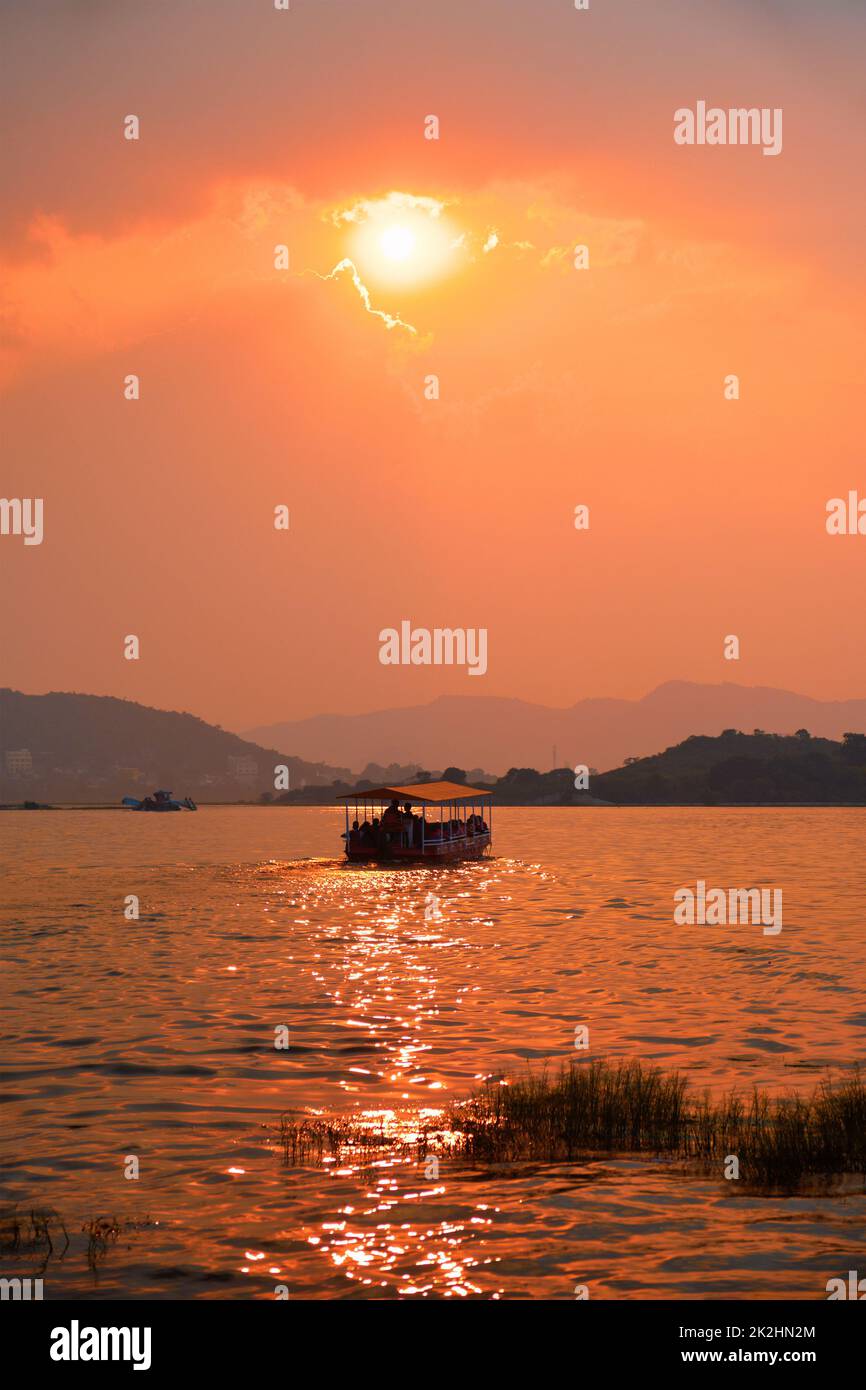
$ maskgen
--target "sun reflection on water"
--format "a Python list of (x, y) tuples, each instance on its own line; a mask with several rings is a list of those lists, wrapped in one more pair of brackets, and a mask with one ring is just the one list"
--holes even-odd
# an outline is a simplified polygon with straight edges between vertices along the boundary
[[(496, 1209), (479, 1203), (462, 1219), (435, 1219), (433, 1204), (442, 1200), (448, 1191), (446, 1182), (418, 1183), (418, 1162), (402, 1158), (375, 1160), (368, 1168), (381, 1170), (362, 1185), (359, 1205), (344, 1204), (338, 1212), (345, 1219), (323, 1221), (316, 1235), (307, 1237), (311, 1246), (349, 1281), (357, 1281), (364, 1289), (377, 1285), (391, 1296), (499, 1297), (503, 1290), (481, 1276), (487, 1266), (498, 1264), (500, 1258), (486, 1253), (484, 1235), (493, 1222)], [(364, 1168), (341, 1165), (331, 1172), (332, 1178), (364, 1177)]]
[[(386, 1297), (500, 1298), (502, 1291), (493, 1274), (500, 1257), (487, 1252), (485, 1239), (498, 1208), (448, 1199), (448, 1182), (439, 1173), (454, 1137), (447, 1129), (446, 1109), (416, 1104), (418, 1091), (443, 1092), (448, 1088), (436, 1062), (442, 1023), (470, 1008), (483, 987), (472, 978), (481, 951), (471, 929), (491, 925), (487, 895), (491, 877), (488, 865), (473, 865), (446, 873), (326, 870), (292, 884), (290, 907), (315, 939), (308, 965), (300, 967), (335, 1014), (329, 1024), (346, 1038), (334, 1051), (346, 1057), (342, 1075), (332, 1076), (332, 1085), (353, 1102), (353, 1110), (335, 1117), (348, 1127), (337, 1150), (320, 1155), (316, 1169), (325, 1182), (324, 1206), (331, 1209), (318, 1224), (304, 1229), (302, 1239), (347, 1285)], [(463, 962), (458, 982), (443, 983), (442, 965), (456, 956)], [(373, 1089), (388, 1100), (378, 1107), (363, 1103)], [(295, 1118), (317, 1119), (323, 1108), (308, 1106)], [(430, 1142), (442, 1157), (430, 1158)], [(372, 1133), (379, 1147), (369, 1146)]]

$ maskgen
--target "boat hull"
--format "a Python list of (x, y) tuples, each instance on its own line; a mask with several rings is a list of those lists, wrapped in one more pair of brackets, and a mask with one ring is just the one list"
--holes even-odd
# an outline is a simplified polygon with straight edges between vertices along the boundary
[(490, 832), (481, 835), (440, 842), (426, 842), (422, 850), (421, 846), (406, 847), (394, 845), (378, 848), (374, 846), (349, 846), (346, 851), (347, 862), (382, 862), (392, 864), (425, 865), (480, 859), (491, 846)]

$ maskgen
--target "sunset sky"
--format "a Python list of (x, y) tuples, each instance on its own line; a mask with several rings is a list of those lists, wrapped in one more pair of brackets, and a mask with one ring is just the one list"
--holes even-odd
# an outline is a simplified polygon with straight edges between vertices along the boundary
[[(505, 695), (561, 706), (591, 695), (637, 696), (670, 678), (781, 686), (828, 699), (866, 696), (866, 536), (828, 537), (826, 501), (866, 487), (862, 426), (864, 370), (864, 5), (843, 0), (596, 0), (582, 13), (568, 0), (296, 0), (282, 13), (268, 0), (78, 0), (77, 4), (5, 0), (0, 26), (4, 54), (0, 311), (4, 497), (44, 497), (45, 542), (3, 536), (2, 686), (120, 695), (241, 729), (275, 720), (422, 702), (442, 694)], [(378, 633), (401, 622), (489, 630), (488, 672), (380, 665)], [(756, 147), (677, 147), (674, 111), (696, 104), (783, 108), (784, 150), (772, 159)], [(740, 636), (741, 660), (723, 660), (725, 635)], [(140, 636), (141, 660), (124, 660), (123, 637)], [(590, 506), (590, 530), (574, 530), (574, 507)], [(273, 529), (276, 505), (290, 507), (289, 532)], [(140, 376), (141, 400), (124, 399), (124, 378)], [(727, 374), (739, 374), (741, 399), (724, 399)], [(140, 117), (140, 140), (123, 138), (126, 115)], [(573, 268), (575, 245), (589, 246), (590, 269)], [(275, 269), (274, 246), (286, 244), (290, 269)], [(439, 376), (440, 399), (424, 398), (428, 375)], [(439, 117), (439, 140), (425, 139), (427, 116)]]

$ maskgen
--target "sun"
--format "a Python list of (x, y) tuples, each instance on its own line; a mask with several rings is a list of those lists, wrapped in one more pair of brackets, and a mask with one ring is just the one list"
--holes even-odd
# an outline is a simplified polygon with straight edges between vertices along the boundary
[(381, 250), (387, 259), (399, 262), (408, 260), (414, 252), (416, 245), (416, 239), (411, 230), (404, 226), (395, 224), (389, 226), (382, 232), (380, 240)]
[(364, 282), (385, 287), (419, 288), (456, 270), (460, 261), (460, 239), (458, 231), (445, 214), (445, 205), (433, 198), (403, 193), (392, 193), (384, 197), (364, 201), (353, 208), (345, 219), (353, 225), (347, 250)]

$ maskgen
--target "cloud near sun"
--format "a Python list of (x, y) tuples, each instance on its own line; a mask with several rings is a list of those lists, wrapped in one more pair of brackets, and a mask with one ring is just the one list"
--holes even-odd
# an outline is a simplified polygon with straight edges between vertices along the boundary
[(465, 256), (465, 234), (460, 234), (446, 214), (447, 204), (435, 198), (393, 191), (380, 198), (358, 200), (347, 206), (329, 211), (326, 217), (336, 228), (349, 230), (349, 251), (323, 279), (330, 280), (348, 274), (367, 312), (381, 319), (387, 329), (401, 328), (414, 335), (418, 330), (399, 316), (373, 306), (367, 281), (391, 287), (417, 287), (455, 271)]
[[(471, 230), (461, 218), (457, 200), (448, 201), (401, 191), (392, 191), (376, 199), (362, 198), (327, 213), (326, 217), (335, 227), (351, 229), (349, 251), (323, 279), (330, 280), (348, 274), (367, 312), (381, 319), (387, 329), (400, 328), (417, 335), (417, 328), (397, 315), (373, 306), (368, 283), (388, 289), (417, 289), (467, 268), (479, 255), (486, 256), (503, 244), (497, 229), (489, 226), (482, 232)], [(533, 250), (532, 242), (525, 240), (512, 243), (519, 250)], [(554, 248), (552, 254), (564, 253), (568, 248)]]
[[(70, 229), (60, 217), (36, 216), (30, 226), (31, 257), (0, 266), (5, 289), (0, 314), (0, 363), (6, 380), (36, 366), (43, 351), (67, 359), (114, 351), (200, 313), (221, 296), (272, 289), (276, 293), (298, 280), (349, 281), (365, 311), (385, 327), (416, 336), (418, 331), (395, 306), (464, 271), (503, 245), (493, 226), (514, 215), (507, 206), (517, 194), (490, 191), (467, 202), (398, 190), (350, 200), (340, 205), (309, 201), (290, 185), (234, 182), (215, 188), (205, 212), (166, 229), (140, 223), (104, 236)], [(287, 276), (274, 270), (274, 246), (280, 242), (290, 247), (290, 269)]]
[[(555, 324), (565, 295), (592, 298), (592, 313), (609, 316), (666, 313), (676, 297), (716, 283), (722, 243), (668, 236), (643, 218), (609, 218), (575, 206), (568, 192), (552, 183), (500, 182), (461, 196), (402, 190), (356, 196), (341, 203), (310, 200), (287, 184), (232, 181), (216, 187), (204, 212), (168, 229), (136, 224), (105, 237), (69, 229), (60, 218), (36, 218), (31, 225), (31, 240), (39, 255), (0, 267), (5, 286), (0, 339), (0, 370), (6, 381), (39, 369), (45, 355), (68, 360), (119, 350), (199, 317), (230, 298), (239, 309), (245, 300), (260, 314), (280, 310), (285, 292), (304, 284), (332, 297), (334, 285), (347, 284), (345, 327), (366, 316), (371, 330), (418, 345), (445, 331), (470, 334), (485, 320), (491, 333), (509, 306), (532, 302), (539, 323)], [(741, 257), (735, 277), (744, 288), (768, 284), (766, 268)], [(574, 247), (581, 242), (591, 246), (592, 277), (582, 277), (573, 270)], [(289, 247), (289, 272), (274, 269), (274, 247), (281, 243)], [(630, 281), (604, 279), (604, 271), (616, 267), (633, 272)], [(771, 272), (774, 285), (787, 273), (778, 262)], [(539, 357), (545, 354), (544, 335), (536, 340)], [(353, 296), (361, 314), (348, 310)], [(539, 308), (550, 299), (547, 319)]]

